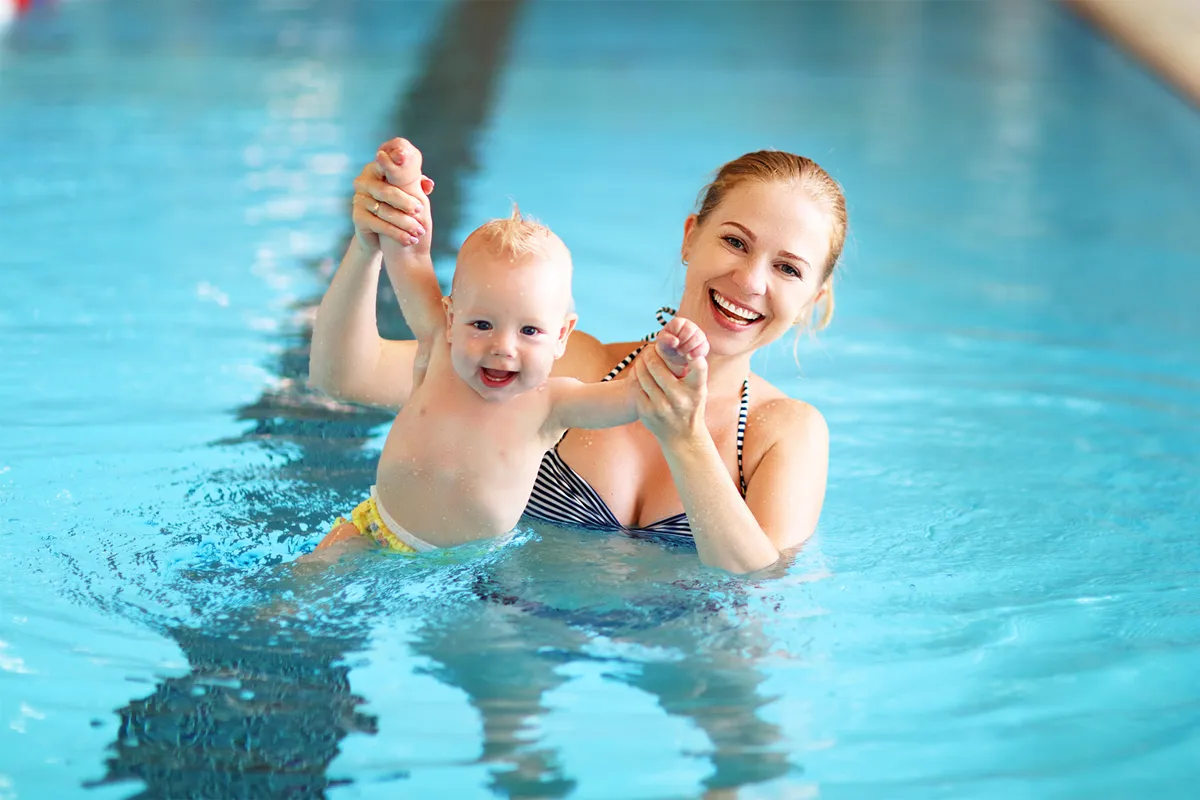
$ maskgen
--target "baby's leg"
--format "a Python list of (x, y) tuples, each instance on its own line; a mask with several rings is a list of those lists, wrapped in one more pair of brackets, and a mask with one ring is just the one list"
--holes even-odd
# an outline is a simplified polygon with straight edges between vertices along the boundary
[(373, 542), (361, 533), (352, 522), (344, 522), (334, 527), (322, 540), (313, 551), (297, 559), (297, 563), (334, 563), (347, 553), (368, 548), (375, 546)]

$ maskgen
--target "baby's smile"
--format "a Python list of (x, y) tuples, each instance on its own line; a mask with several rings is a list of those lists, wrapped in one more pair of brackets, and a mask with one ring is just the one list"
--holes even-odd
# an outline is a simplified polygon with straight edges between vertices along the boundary
[(483, 385), (489, 388), (502, 388), (514, 381), (518, 373), (514, 371), (492, 369), (481, 367), (479, 371), (481, 381)]

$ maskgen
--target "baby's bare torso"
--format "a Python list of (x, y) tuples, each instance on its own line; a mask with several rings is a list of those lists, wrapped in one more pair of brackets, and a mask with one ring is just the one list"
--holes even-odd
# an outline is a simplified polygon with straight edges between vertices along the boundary
[(378, 468), (376, 482), (379, 499), (387, 513), (408, 532), (435, 546), (446, 547), (506, 533), (516, 526), (525, 508), (544, 454), (553, 444), (544, 430), (549, 408), (548, 392), (544, 386), (501, 402), (487, 402), (453, 372), (445, 339), (435, 344), (425, 378), (398, 415), (388, 435)]

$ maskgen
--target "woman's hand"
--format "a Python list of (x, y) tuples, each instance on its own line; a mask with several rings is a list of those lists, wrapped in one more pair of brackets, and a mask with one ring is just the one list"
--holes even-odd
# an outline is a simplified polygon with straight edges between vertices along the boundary
[(704, 425), (707, 394), (707, 358), (699, 358), (692, 361), (685, 377), (677, 378), (654, 347), (646, 347), (634, 362), (633, 371), (641, 389), (637, 404), (639, 418), (664, 447), (695, 435)]
[(428, 205), (428, 195), (433, 192), (434, 182), (423, 175), (420, 182), (424, 196), (414, 196), (387, 182), (387, 172), (400, 166), (392, 160), (404, 150), (405, 140), (395, 138), (381, 146), (374, 160), (365, 166), (354, 182), (355, 193), (352, 202), (352, 215), (356, 238), (365, 250), (372, 252), (379, 248), (379, 235), (388, 236), (403, 245), (413, 245), (424, 232), (431, 230), (432, 225)]

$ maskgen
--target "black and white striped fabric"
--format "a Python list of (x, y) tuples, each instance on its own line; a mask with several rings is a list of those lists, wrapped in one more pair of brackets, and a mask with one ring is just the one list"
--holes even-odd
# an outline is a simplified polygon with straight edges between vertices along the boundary
[[(630, 527), (622, 525), (596, 491), (561, 458), (557, 446), (544, 455), (525, 514), (532, 518), (558, 525), (598, 531), (617, 532), (640, 538), (652, 538), (678, 541), (692, 538), (690, 526), (685, 514), (681, 513), (662, 519), (643, 527)], [(749, 381), (747, 377), (742, 386), (737, 429), (737, 458), (740, 493), (744, 496), (747, 488), (743, 470), (743, 450), (749, 403)], [(645, 337), (640, 345), (610, 371), (603, 380), (608, 382), (620, 374), (655, 337), (654, 333)], [(675, 313), (673, 309), (663, 308), (656, 313), (660, 324), (666, 325), (666, 315)]]

